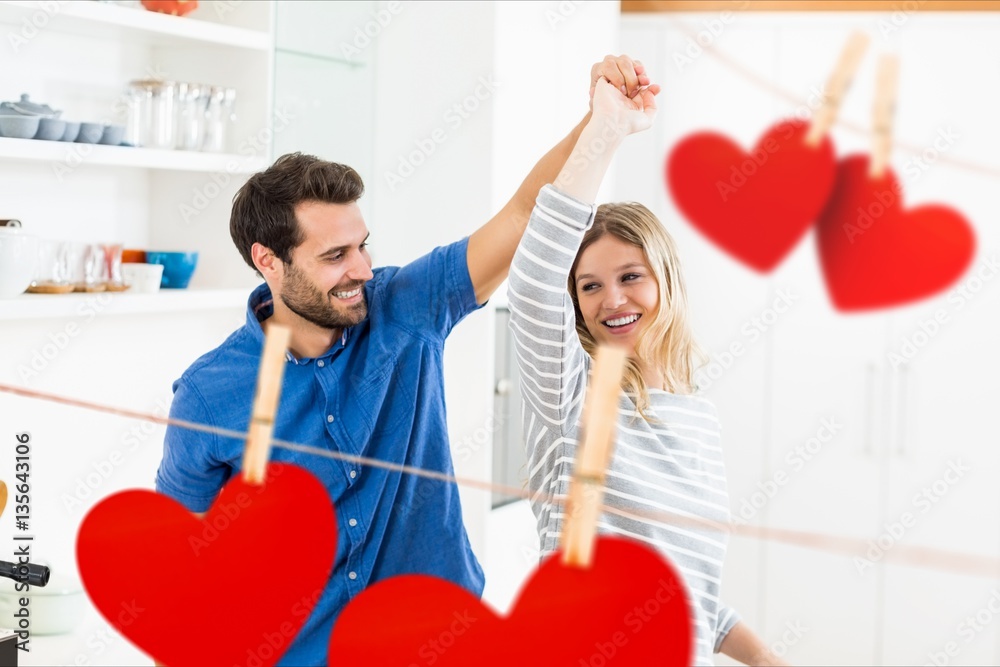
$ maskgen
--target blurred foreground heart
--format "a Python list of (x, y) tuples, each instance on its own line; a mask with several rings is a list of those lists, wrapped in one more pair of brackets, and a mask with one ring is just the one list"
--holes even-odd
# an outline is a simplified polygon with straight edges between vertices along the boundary
[(836, 164), (832, 142), (826, 137), (814, 148), (803, 142), (809, 125), (797, 120), (778, 123), (767, 130), (749, 153), (724, 135), (706, 132), (690, 135), (677, 144), (669, 156), (666, 169), (668, 187), (680, 211), (700, 232), (733, 257), (761, 272), (770, 271), (789, 253), (814, 222), (824, 206), (834, 182)]
[(365, 590), (348, 605), (333, 629), (329, 651), (331, 664), (453, 667), (531, 665), (557, 665), (569, 667), (608, 665), (639, 667), (690, 665), (693, 637), (686, 591), (677, 573), (653, 551), (637, 543), (615, 538), (598, 538), (593, 566), (588, 570), (562, 566), (560, 553), (546, 559), (521, 591), (508, 617), (499, 617), (473, 595), (457, 586), (429, 576), (411, 575), (389, 578)]
[[(77, 558), (85, 589), (96, 607), (117, 630), (158, 661), (172, 667), (195, 664), (227, 666), (239, 664), (275, 665), (303, 624), (331, 572), (336, 544), (336, 521), (329, 495), (316, 477), (296, 466), (270, 463), (266, 486), (249, 486), (236, 476), (228, 482), (202, 521), (172, 499), (147, 490), (132, 490), (114, 494), (94, 507), (85, 518), (78, 533)], [(302, 537), (309, 537), (308, 548), (297, 548)]]
[(975, 248), (975, 233), (962, 215), (953, 209), (940, 205), (924, 205), (908, 210), (903, 208), (901, 186), (890, 169), (878, 180), (868, 176), (869, 160), (867, 156), (857, 155), (844, 159), (838, 167), (837, 181), (826, 209), (821, 214), (817, 237), (820, 258), (827, 287), (834, 305), (841, 311), (856, 311), (899, 305), (930, 296), (946, 288), (961, 276), (971, 263)]

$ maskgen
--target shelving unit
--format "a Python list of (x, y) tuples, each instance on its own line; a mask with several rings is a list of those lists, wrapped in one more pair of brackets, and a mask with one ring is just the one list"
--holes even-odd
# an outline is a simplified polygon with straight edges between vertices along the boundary
[(0, 160), (28, 160), (61, 163), (71, 166), (79, 164), (199, 172), (225, 172), (233, 174), (246, 174), (261, 170), (267, 166), (267, 158), (241, 155), (169, 150), (25, 139), (0, 138)]
[(58, 31), (76, 35), (118, 42), (126, 41), (143, 43), (159, 47), (200, 43), (257, 51), (269, 51), (273, 41), (270, 32), (232, 26), (201, 20), (155, 13), (142, 9), (130, 8), (89, 1), (79, 1), (42, 4), (23, 0), (5, 0), (0, 3), (0, 23), (20, 24), (26, 18), (36, 29)]
[(80, 293), (60, 295), (23, 294), (11, 299), (0, 300), (0, 321), (6, 322), (52, 318), (78, 317), (83, 312), (104, 315), (135, 315), (142, 314), (211, 311), (228, 308), (237, 309), (244, 307), (249, 291), (241, 289), (199, 290), (174, 290), (164, 289), (152, 294), (108, 293)]
[(363, 68), (367, 66), (366, 62), (356, 60), (352, 60), (342, 57), (311, 52), (300, 49), (280, 46), (276, 46), (275, 50), (277, 54), (299, 57), (304, 59), (356, 68)]
[[(56, 2), (0, 0), (0, 28), (14, 42), (0, 87), (0, 99), (16, 99), (21, 93), (60, 110), (65, 120), (122, 123), (129, 107), (124, 91), (130, 79), (153, 78), (231, 87), (237, 91), (234, 121), (227, 130), (225, 153), (217, 153), (0, 138), (0, 178), (5, 184), (0, 217), (19, 218), (30, 233), (44, 239), (78, 242), (118, 242), (130, 247), (198, 251), (203, 257), (191, 285), (198, 290), (224, 290), (254, 282), (228, 237), (229, 208), (233, 196), (249, 174), (265, 169), (273, 154), (274, 132), (272, 101), (274, 85), (274, 3), (202, 0), (194, 13), (181, 17), (94, 1)], [(118, 312), (148, 312), (191, 297), (193, 309), (204, 301), (193, 292), (164, 299), (124, 300)], [(60, 308), (42, 311), (56, 317)]]

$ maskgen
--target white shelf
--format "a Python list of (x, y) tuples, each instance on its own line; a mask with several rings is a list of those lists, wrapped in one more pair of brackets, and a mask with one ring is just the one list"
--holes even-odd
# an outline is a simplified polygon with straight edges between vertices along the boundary
[(243, 310), (252, 288), (196, 290), (186, 289), (182, 290), (164, 289), (152, 294), (106, 293), (77, 293), (61, 295), (24, 294), (8, 299), (0, 299), (0, 321), (8, 321), (53, 318), (73, 318), (90, 317), (93, 312), (99, 317), (106, 315), (126, 315), (228, 309)]
[(21, 0), (2, 0), (0, 4), (0, 23), (20, 24), (26, 17), (30, 22), (35, 15), (47, 18), (45, 29), (92, 37), (104, 40), (125, 41), (139, 40), (155, 46), (174, 46), (194, 43), (209, 44), (267, 52), (271, 47), (272, 36), (266, 32), (218, 24), (187, 17), (180, 17), (151, 12), (144, 9), (128, 8), (91, 1), (59, 2), (53, 11), (51, 2), (45, 3)]
[(140, 148), (69, 142), (6, 138), (0, 137), (0, 159), (33, 160), (63, 163), (69, 170), (79, 165), (95, 165), (202, 172), (253, 173), (264, 169), (268, 166), (267, 157), (250, 157), (243, 155)]

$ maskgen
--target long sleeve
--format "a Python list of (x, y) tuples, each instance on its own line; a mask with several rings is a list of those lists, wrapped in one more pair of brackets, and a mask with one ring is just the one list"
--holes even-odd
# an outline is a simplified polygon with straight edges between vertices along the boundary
[(567, 279), (584, 234), (592, 223), (596, 208), (561, 193), (547, 184), (540, 192), (525, 233), (514, 256), (509, 277), (508, 300), (511, 316), (510, 324), (520, 373), (522, 393), (527, 406), (548, 427), (563, 433), (567, 424), (573, 424), (582, 405), (589, 361), (576, 332), (573, 304), (567, 289)]

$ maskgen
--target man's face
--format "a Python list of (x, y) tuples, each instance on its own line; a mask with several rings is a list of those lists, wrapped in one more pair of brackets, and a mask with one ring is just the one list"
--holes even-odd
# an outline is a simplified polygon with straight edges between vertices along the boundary
[(357, 203), (335, 204), (316, 202), (306, 202), (298, 205), (294, 210), (304, 241), (291, 251), (291, 263), (285, 264), (280, 289), (280, 298), (289, 309), (303, 318), (323, 328), (335, 329), (353, 326), (362, 321), (368, 313), (363, 285), (373, 277), (371, 259), (366, 247), (368, 232)]

